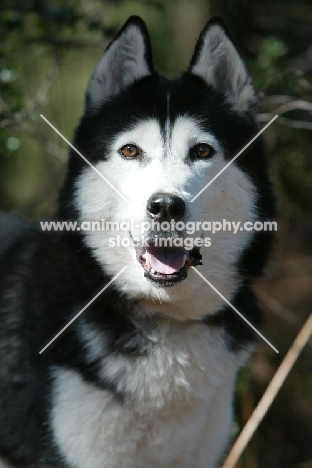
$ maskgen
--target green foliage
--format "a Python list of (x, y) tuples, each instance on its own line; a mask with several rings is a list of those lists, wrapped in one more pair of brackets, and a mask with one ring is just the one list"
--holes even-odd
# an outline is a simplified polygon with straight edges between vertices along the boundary
[[(32, 217), (35, 213), (33, 196), (36, 200), (42, 200), (42, 189), (39, 182), (34, 184), (33, 190), (25, 190), (24, 181), (30, 180), (25, 173), (23, 163), (26, 156), (29, 161), (28, 168), (30, 173), (38, 170), (44, 180), (43, 187), (52, 187), (51, 193), (44, 193), (49, 205), (53, 207), (59, 182), (50, 184), (45, 178), (50, 177), (58, 163), (59, 152), (64, 157), (63, 144), (41, 124), (39, 115), (43, 104), (49, 103), (46, 113), (53, 113), (52, 117), (69, 137), (81, 111), (81, 103), (87, 81), (95, 64), (111, 38), (124, 20), (122, 10), (126, 11), (133, 2), (96, 0), (77, 2), (73, 0), (27, 0), (23, 2), (8, 2), (0, 7), (0, 192), (2, 207), (9, 209), (15, 208), (17, 200), (21, 211)], [(141, 11), (162, 11), (164, 1), (150, 0), (138, 0), (136, 4), (134, 13)], [(32, 167), (30, 154), (35, 151), (36, 157), (31, 160), (40, 167)], [(39, 212), (46, 210), (46, 205), (39, 202)], [(64, 118), (67, 114), (71, 125), (64, 124)]]
[[(289, 218), (289, 222), (298, 221), (312, 212), (311, 196), (312, 176), (312, 168), (310, 150), (312, 142), (312, 104), (309, 112), (308, 111), (295, 106), (283, 114), (283, 106), (292, 101), (301, 101), (312, 102), (312, 75), (310, 71), (304, 72), (289, 66), (286, 56), (288, 49), (286, 43), (276, 37), (268, 36), (263, 39), (258, 55), (257, 60), (249, 63), (249, 69), (259, 94), (259, 106), (260, 112), (271, 112), (273, 117), (277, 112), (280, 116), (274, 125), (274, 130), (270, 128), (270, 148), (272, 177), (279, 191), (280, 209), (283, 213), (284, 219)], [(311, 125), (311, 129), (297, 128), (292, 128), (293, 125)]]
[[(69, 140), (81, 113), (84, 91), (93, 68), (109, 41), (128, 16), (138, 13), (145, 20), (151, 33), (155, 68), (171, 78), (187, 66), (199, 31), (212, 13), (214, 3), (228, 15), (231, 11), (238, 19), (240, 10), (245, 12), (255, 5), (255, 11), (275, 7), (273, 20), (278, 24), (280, 19), (287, 23), (287, 34), (282, 35), (268, 28), (262, 31), (254, 16), (250, 24), (258, 24), (253, 36), (257, 45), (254, 49), (256, 59), (247, 61), (259, 98), (259, 113), (265, 124), (277, 111), (281, 116), (265, 133), (271, 163), (270, 168), (275, 189), (278, 193), (280, 223), (286, 226), (293, 226), (306, 232), (306, 247), (311, 252), (311, 227), (306, 229), (312, 213), (311, 193), (312, 181), (312, 111), (297, 107), (284, 113), (283, 106), (292, 101), (312, 102), (312, 79), (311, 62), (307, 64), (297, 58), (309, 49), (312, 19), (311, 0), (286, 0), (282, 2), (258, 0), (254, 2), (226, 2), (199, 0), (38, 0), (14, 1), (3, 0), (0, 9), (0, 208), (15, 211), (30, 218), (46, 217), (53, 213), (58, 188), (61, 184), (65, 169), (67, 145), (40, 120), (39, 113), (44, 113)], [(237, 435), (260, 395), (254, 393), (252, 370), (243, 369), (239, 376), (235, 394), (236, 420), (232, 435)], [(308, 361), (301, 373), (304, 396), (308, 397), (312, 388), (312, 376)], [(287, 466), (282, 464), (254, 464), (255, 450), (251, 444), (247, 450), (241, 467), (270, 466)], [(276, 283), (283, 302), (290, 286), (289, 282), (283, 287), (277, 278)], [(290, 346), (292, 334), (280, 338), (282, 351)], [(270, 363), (269, 379), (279, 357), (263, 358)], [(279, 317), (274, 326), (277, 335), (285, 324), (284, 319)], [(300, 40), (289, 32), (294, 23), (300, 31)], [(243, 37), (248, 37), (246, 25), (239, 21)], [(308, 26), (304, 32), (302, 20), (306, 17)], [(269, 285), (274, 292), (274, 281)], [(272, 333), (272, 328), (268, 330), (268, 338)], [(288, 14), (279, 13), (284, 8)], [(261, 392), (265, 383), (261, 382)]]

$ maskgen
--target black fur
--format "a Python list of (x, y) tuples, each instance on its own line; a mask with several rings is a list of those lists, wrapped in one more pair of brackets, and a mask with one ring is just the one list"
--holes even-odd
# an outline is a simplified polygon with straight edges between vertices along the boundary
[[(55, 365), (77, 370), (84, 379), (112, 392), (122, 403), (128, 397), (117, 390), (116, 382), (99, 378), (99, 360), (88, 361), (85, 345), (79, 334), (79, 328), (85, 323), (89, 323), (106, 332), (108, 339), (107, 355), (126, 355), (133, 359), (149, 353), (154, 346), (139, 323), (132, 320), (132, 311), (136, 301), (113, 287), (106, 291), (41, 356), (39, 352), (111, 278), (105, 275), (85, 243), (81, 233), (46, 233), (37, 231), (33, 226), (15, 223), (5, 238), (6, 246), (1, 257), (0, 302), (0, 456), (22, 468), (68, 468), (54, 444), (49, 425), (51, 368)], [(166, 120), (167, 96), (170, 91), (170, 122), (182, 115), (199, 118), (203, 128), (209, 128), (224, 146), (229, 161), (259, 131), (254, 115), (237, 111), (216, 91), (188, 70), (180, 79), (170, 81), (157, 75), (153, 69), (149, 37), (144, 23), (138, 18), (130, 18), (120, 33), (131, 23), (137, 24), (144, 36), (146, 45), (145, 57), (152, 75), (139, 80), (99, 107), (95, 113), (84, 115), (75, 133), (74, 145), (92, 164), (109, 157), (109, 144), (116, 135), (135, 123), (150, 117), (157, 118), (164, 130)], [(239, 259), (237, 266), (244, 280), (232, 303), (257, 327), (261, 322), (261, 315), (250, 289), (250, 282), (261, 273), (271, 246), (272, 234), (256, 233), (252, 242)], [(273, 195), (267, 173), (263, 140), (259, 138), (237, 159), (237, 164), (249, 175), (257, 189), (259, 220), (273, 219), (274, 213)], [(255, 339), (253, 331), (226, 306), (203, 321), (207, 327), (218, 327), (225, 331), (225, 344), (233, 353)], [(85, 166), (85, 162), (71, 150), (66, 180), (60, 195), (58, 219), (78, 219), (73, 202), (75, 180)], [(190, 65), (195, 63), (201, 46), (201, 37)], [(149, 325), (157, 326), (157, 320)]]

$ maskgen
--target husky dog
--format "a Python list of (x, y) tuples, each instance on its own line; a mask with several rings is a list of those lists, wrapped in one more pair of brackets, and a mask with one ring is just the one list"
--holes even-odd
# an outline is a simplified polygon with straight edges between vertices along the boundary
[[(111, 230), (77, 230), (70, 232), (46, 232), (2, 215), (1, 295), (0, 300), (0, 457), (5, 466), (33, 468), (215, 468), (220, 463), (229, 443), (232, 419), (232, 397), (236, 374), (251, 352), (255, 338), (253, 331), (224, 301), (216, 289), (257, 327), (261, 321), (261, 315), (251, 290), (251, 282), (263, 269), (271, 243), (271, 233), (240, 230), (235, 234), (226, 229), (210, 236), (211, 242), (206, 243), (205, 223), (224, 219), (238, 222), (271, 220), (274, 215), (273, 200), (261, 138), (257, 139), (201, 193), (195, 197), (258, 132), (255, 111), (256, 98), (252, 84), (228, 30), (219, 18), (212, 19), (201, 33), (188, 69), (180, 78), (170, 81), (158, 75), (153, 68), (150, 41), (144, 21), (131, 16), (108, 47), (93, 74), (87, 88), (85, 110), (75, 134), (73, 145), (93, 167), (71, 150), (66, 179), (59, 198), (58, 220), (76, 221), (80, 227), (86, 221), (111, 221)], [(116, 276), (114, 280), (62, 334), (40, 355), (40, 350)], [(129, 223), (129, 228), (117, 232), (117, 223)], [(173, 245), (158, 246), (156, 240), (171, 240)], [(196, 229), (190, 233), (186, 226), (194, 221)], [(195, 242), (190, 249), (184, 243), (188, 238)], [(195, 269), (214, 286), (215, 290), (201, 278)], [(161, 223), (159, 231), (151, 221)]]

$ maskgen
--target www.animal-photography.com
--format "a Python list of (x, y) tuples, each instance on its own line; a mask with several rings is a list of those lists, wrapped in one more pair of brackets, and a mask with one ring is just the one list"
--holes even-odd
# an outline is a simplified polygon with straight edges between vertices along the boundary
[(312, 299), (312, 58), (312, 7), (308, 0), (243, 1), (189, 0), (64, 0), (2, 2), (0, 12), (0, 468), (312, 468), (312, 373), (311, 369)]

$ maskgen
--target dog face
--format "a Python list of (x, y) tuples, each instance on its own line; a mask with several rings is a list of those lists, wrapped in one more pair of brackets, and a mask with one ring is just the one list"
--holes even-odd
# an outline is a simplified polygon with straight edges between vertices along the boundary
[(71, 182), (72, 203), (80, 221), (102, 221), (110, 223), (110, 230), (83, 232), (84, 240), (103, 270), (114, 276), (126, 265), (128, 270), (117, 280), (119, 288), (131, 295), (144, 301), (154, 301), (154, 308), (161, 302), (171, 316), (175, 309), (191, 299), (197, 304), (196, 310), (187, 309), (184, 314), (179, 311), (179, 318), (200, 318), (205, 308), (205, 314), (219, 310), (223, 300), (199, 278), (191, 267), (202, 263), (200, 270), (229, 301), (250, 272), (241, 267), (240, 261), (255, 242), (254, 233), (246, 231), (233, 232), (223, 231), (216, 234), (206, 231), (209, 222), (226, 220), (238, 222), (253, 221), (269, 216), (264, 211), (264, 198), (259, 195), (260, 186), (265, 187), (268, 183), (264, 167), (262, 142), (258, 139), (238, 160), (233, 163), (201, 194), (197, 195), (258, 132), (253, 109), (255, 98), (253, 88), (244, 66), (223, 24), (218, 20), (210, 21), (199, 38), (189, 69), (181, 78), (170, 82), (153, 71), (149, 38), (144, 22), (135, 17), (131, 17), (108, 48), (92, 76), (87, 90), (86, 109), (76, 134), (75, 145), (106, 180), (72, 154), (68, 178)]

